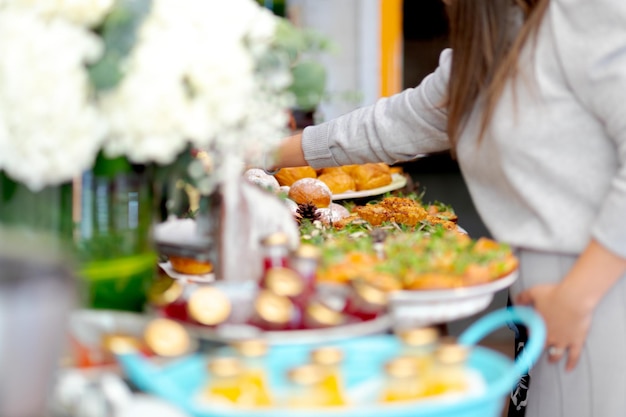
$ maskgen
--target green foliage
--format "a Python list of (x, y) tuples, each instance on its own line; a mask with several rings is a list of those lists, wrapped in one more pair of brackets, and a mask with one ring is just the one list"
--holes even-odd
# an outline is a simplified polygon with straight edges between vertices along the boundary
[(114, 178), (117, 174), (128, 173), (132, 171), (132, 167), (127, 158), (123, 157), (109, 158), (104, 156), (103, 152), (100, 152), (97, 156), (93, 169), (94, 175), (109, 178)]
[[(320, 53), (326, 53), (335, 49), (334, 44), (325, 36), (313, 30), (297, 28), (285, 18), (277, 17), (278, 22), (271, 53), (261, 59), (259, 67), (270, 68), (287, 64), (291, 69), (293, 82), (289, 89), (294, 95), (297, 108), (307, 111), (314, 109), (324, 99), (326, 92), (326, 70), (317, 59)], [(104, 21), (95, 31), (104, 40), (105, 50), (100, 60), (88, 67), (89, 74), (92, 84), (98, 92), (115, 88), (124, 77), (124, 62), (136, 43), (138, 31), (151, 8), (152, 0), (116, 0), (116, 4)]]
[(123, 65), (125, 59), (131, 51), (136, 41), (138, 29), (149, 12), (152, 4), (152, 0), (117, 0), (115, 5), (100, 27), (95, 30), (103, 39), (105, 46), (104, 54), (100, 60), (88, 68), (91, 81), (96, 90), (105, 90), (114, 88), (124, 76)]
[(337, 49), (335, 44), (327, 37), (314, 30), (297, 28), (287, 19), (279, 18), (275, 34), (274, 47), (278, 50), (284, 51), (289, 54), (290, 60), (295, 61), (304, 53), (312, 54), (332, 52)]
[(294, 94), (297, 108), (305, 111), (314, 110), (326, 95), (327, 74), (325, 69), (318, 59), (320, 54), (333, 52), (336, 48), (329, 38), (313, 30), (296, 28), (286, 19), (280, 19), (276, 31), (274, 45), (275, 51), (289, 59), (293, 81), (290, 91)]
[(326, 87), (326, 70), (319, 62), (312, 60), (305, 60), (295, 64), (292, 69), (293, 83), (290, 88), (296, 99), (296, 103), (298, 108), (306, 111), (315, 109), (322, 100), (324, 96)]

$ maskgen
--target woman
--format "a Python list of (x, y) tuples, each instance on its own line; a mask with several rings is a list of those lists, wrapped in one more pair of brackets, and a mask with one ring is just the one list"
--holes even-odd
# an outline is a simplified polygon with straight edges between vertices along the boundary
[(618, 0), (450, 0), (451, 49), (442, 52), (439, 68), (418, 86), (331, 121), (305, 129), (303, 134), (288, 138), (280, 148), (276, 167), (308, 164), (319, 167), (379, 161), (390, 163), (410, 159), (416, 154), (453, 149), (475, 205), (493, 236), (516, 247), (520, 258), (520, 278), (510, 292), (516, 304), (532, 305), (545, 319), (548, 331), (546, 352), (533, 369), (526, 416), (585, 416), (608, 417), (625, 415), (626, 404), (626, 258), (626, 1)]

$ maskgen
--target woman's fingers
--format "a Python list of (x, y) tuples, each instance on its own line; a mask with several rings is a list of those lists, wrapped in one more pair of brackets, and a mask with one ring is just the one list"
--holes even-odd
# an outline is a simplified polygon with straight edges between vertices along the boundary
[(533, 302), (532, 295), (529, 289), (517, 295), (515, 300), (515, 304), (519, 305), (523, 305), (527, 306), (532, 305)]
[[(515, 304), (533, 306), (545, 320), (548, 333), (548, 340), (546, 344), (546, 352), (549, 363), (557, 363), (566, 358), (566, 370), (573, 370), (579, 360), (590, 319), (580, 314), (576, 309), (572, 310), (569, 301), (563, 298), (563, 294), (558, 291), (558, 287), (554, 285), (538, 285), (525, 290), (515, 298)], [(580, 319), (572, 321), (572, 314)]]
[(555, 345), (551, 345), (547, 347), (546, 351), (548, 355), (548, 358), (549, 362), (554, 363), (560, 361), (563, 357), (563, 356), (567, 351), (567, 349), (562, 347), (558, 347)]
[(582, 346), (578, 345), (572, 345), (568, 348), (558, 347), (555, 345), (551, 345), (546, 348), (546, 352), (550, 363), (555, 363), (560, 362), (563, 358), (567, 358), (566, 366), (566, 370), (569, 371), (573, 370), (576, 366), (580, 358), (582, 351)]
[(537, 285), (526, 290), (520, 293), (515, 299), (515, 304), (520, 305), (524, 305), (529, 306), (534, 304), (537, 297), (547, 294), (548, 291), (550, 291), (550, 286), (546, 285)]
[(566, 370), (569, 371), (573, 370), (576, 366), (580, 358), (582, 351), (582, 345), (574, 345), (569, 348), (568, 352), (568, 356), (566, 366)]

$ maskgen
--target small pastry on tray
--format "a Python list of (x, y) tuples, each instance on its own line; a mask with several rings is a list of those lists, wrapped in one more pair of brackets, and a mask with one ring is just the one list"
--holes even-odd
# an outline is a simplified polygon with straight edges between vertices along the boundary
[(252, 168), (244, 171), (244, 178), (250, 182), (259, 186), (264, 189), (268, 190), (271, 192), (275, 193), (279, 191), (280, 185), (276, 178), (274, 176), (267, 174), (264, 170), (257, 168)]
[(317, 179), (323, 182), (329, 187), (333, 194), (339, 194), (344, 193), (350, 191), (355, 191), (356, 187), (355, 180), (348, 174), (344, 170), (339, 170), (332, 173), (323, 173)]
[(391, 184), (392, 180), (392, 177), (388, 166), (384, 164), (372, 164), (359, 165), (351, 170), (351, 174), (355, 181), (357, 191), (368, 190), (385, 186)]
[(317, 210), (317, 212), (320, 216), (322, 223), (331, 225), (350, 216), (350, 213), (348, 209), (341, 205), (336, 203), (331, 203), (328, 208), (322, 208)]
[(293, 183), (290, 188), (288, 197), (298, 204), (313, 204), (318, 208), (327, 208), (331, 203), (332, 197), (332, 193), (329, 187), (323, 182), (315, 178), (303, 178)]
[(182, 257), (176, 256), (169, 256), (169, 260), (172, 267), (175, 271), (182, 274), (193, 275), (201, 275), (210, 273), (213, 269), (212, 263), (207, 261), (201, 261), (191, 258)]
[(290, 186), (296, 181), (303, 178), (316, 178), (317, 174), (316, 170), (309, 166), (304, 166), (300, 167), (296, 167), (282, 168), (273, 175), (281, 186)]

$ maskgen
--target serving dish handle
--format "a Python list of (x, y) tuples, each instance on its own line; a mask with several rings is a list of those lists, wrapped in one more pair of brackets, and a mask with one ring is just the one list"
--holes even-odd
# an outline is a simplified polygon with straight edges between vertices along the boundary
[(498, 385), (514, 386), (522, 375), (526, 374), (542, 354), (544, 348), (546, 337), (546, 330), (544, 322), (540, 315), (532, 309), (528, 307), (512, 307), (495, 311), (484, 316), (475, 322), (459, 336), (459, 342), (466, 345), (475, 345), (483, 339), (487, 335), (511, 322), (522, 325), (527, 327), (530, 335), (529, 339), (521, 353), (516, 359), (514, 365), (504, 372), (497, 382)]

